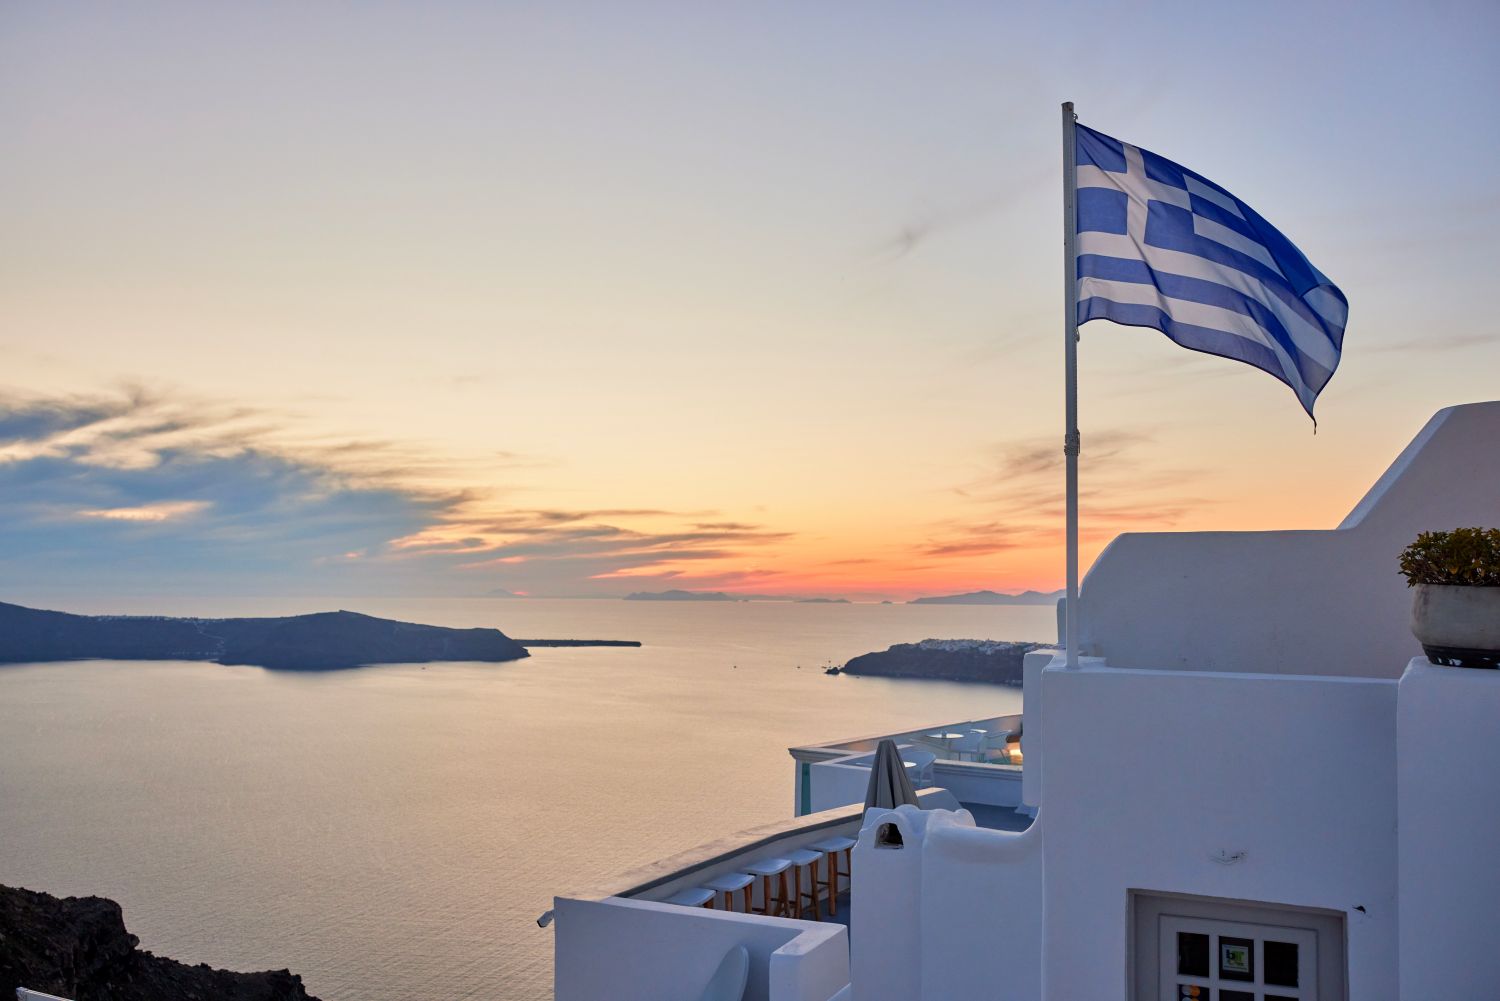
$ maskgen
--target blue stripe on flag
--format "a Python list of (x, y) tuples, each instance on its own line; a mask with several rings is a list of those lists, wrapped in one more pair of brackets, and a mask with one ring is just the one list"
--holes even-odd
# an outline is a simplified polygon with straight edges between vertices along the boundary
[(1244, 362), (1274, 375), (1280, 372), (1279, 361), (1270, 349), (1219, 330), (1178, 322), (1159, 309), (1145, 305), (1120, 303), (1098, 297), (1090, 297), (1079, 301), (1079, 324), (1095, 319), (1107, 319), (1123, 325), (1146, 327), (1160, 330), (1176, 343), (1184, 347)]
[(1262, 242), (1253, 226), (1243, 218), (1217, 204), (1197, 195), (1190, 196), (1192, 214), (1209, 220), (1230, 229), (1256, 242)]
[[(1153, 270), (1141, 261), (1095, 255), (1079, 255), (1077, 276), (1154, 286), (1167, 298), (1199, 303), (1237, 312), (1251, 319), (1282, 347), (1296, 367), (1305, 386), (1321, 388), (1332, 375), (1331, 371), (1300, 352), (1281, 320), (1259, 301), (1224, 285), (1201, 279)], [(1281, 378), (1284, 366), (1276, 359), (1268, 372)], [(1080, 302), (1078, 323), (1087, 322)], [(1272, 359), (1277, 358), (1269, 348), (1263, 348)], [(1112, 307), (1127, 305), (1111, 302)], [(1225, 335), (1241, 339), (1236, 333)]]
[(1289, 288), (1284, 277), (1248, 255), (1210, 239), (1199, 236), (1192, 231), (1191, 212), (1164, 203), (1154, 202), (1150, 204), (1145, 241), (1148, 245), (1183, 252), (1245, 273), (1264, 284), (1270, 292), (1321, 330), (1324, 326), (1323, 321), (1304, 299)]
[[(1079, 278), (1097, 280), (1078, 292), (1078, 323), (1099, 319), (1158, 329), (1183, 347), (1236, 359), (1269, 372), (1292, 387), (1310, 415), (1316, 398), (1337, 369), (1347, 318), (1347, 298), (1285, 235), (1223, 187), (1165, 158), (1077, 124), (1075, 131), (1076, 164), (1106, 171), (1089, 173), (1078, 193), (1077, 232), (1092, 235), (1077, 259)], [(1151, 302), (1117, 302), (1099, 282), (1117, 283), (1115, 296)], [(1118, 283), (1148, 286), (1155, 291), (1137, 293), (1118, 287)]]

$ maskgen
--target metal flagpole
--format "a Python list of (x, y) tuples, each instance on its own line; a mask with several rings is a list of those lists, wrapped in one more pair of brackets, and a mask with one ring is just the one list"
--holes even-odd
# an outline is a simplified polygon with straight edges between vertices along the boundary
[(1063, 151), (1065, 373), (1065, 431), (1064, 448), (1066, 471), (1066, 572), (1065, 633), (1066, 667), (1078, 667), (1079, 574), (1078, 541), (1078, 460), (1081, 448), (1077, 414), (1077, 374), (1076, 149), (1075, 116), (1072, 101), (1062, 103)]

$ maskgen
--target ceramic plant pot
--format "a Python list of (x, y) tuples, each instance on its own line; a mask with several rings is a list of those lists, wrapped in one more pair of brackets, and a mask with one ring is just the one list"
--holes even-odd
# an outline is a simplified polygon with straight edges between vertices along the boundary
[(1420, 584), (1415, 586), (1411, 629), (1432, 663), (1450, 666), (1500, 669), (1500, 587), (1478, 587), (1447, 585)]

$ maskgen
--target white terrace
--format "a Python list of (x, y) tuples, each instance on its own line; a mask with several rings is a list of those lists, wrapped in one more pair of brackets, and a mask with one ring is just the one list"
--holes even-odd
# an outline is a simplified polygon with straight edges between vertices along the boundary
[(970, 811), (994, 820), (984, 826), (1009, 827), (1018, 822), (1003, 815), (1022, 810), (1022, 714), (917, 727), (912, 730), (789, 748), (795, 766), (794, 798), (797, 817), (864, 801), (876, 747), (881, 739), (894, 739), (916, 789), (938, 786), (951, 792)]
[[(1336, 530), (1128, 534), (1116, 539), (1091, 568), (1081, 593), (1085, 663), (1073, 670), (1045, 651), (1026, 658), (1022, 765), (998, 734), (1021, 729), (1015, 717), (915, 729), (895, 736), (921, 780), (921, 807), (859, 814), (874, 737), (794, 747), (796, 818), (687, 853), (591, 896), (556, 900), (557, 1001), (696, 1001), (726, 952), (743, 944), (751, 957), (746, 998), (762, 1001), (1039, 1001), (1289, 1001), (1411, 1001), (1439, 997), (1500, 997), (1500, 955), (1491, 938), (1500, 879), (1493, 848), (1500, 812), (1494, 733), (1500, 732), (1500, 672), (1432, 667), (1408, 632), (1410, 599), (1394, 561), (1418, 531), (1500, 523), (1500, 402), (1441, 410)], [(778, 916), (736, 912), (661, 902), (771, 859), (816, 858), (826, 883), (828, 850), (840, 837), (857, 839), (838, 879), (840, 923)], [(951, 754), (952, 733), (986, 732), (979, 754)], [(812, 892), (793, 911), (827, 917), (826, 893)], [(779, 877), (754, 880), (751, 908), (779, 889)], [(1017, 821), (984, 827), (990, 807)]]

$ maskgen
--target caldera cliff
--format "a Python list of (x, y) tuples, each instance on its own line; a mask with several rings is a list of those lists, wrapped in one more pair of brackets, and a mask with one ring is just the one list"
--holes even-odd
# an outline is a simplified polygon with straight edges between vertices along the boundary
[(851, 659), (842, 669), (843, 674), (990, 683), (1017, 686), (1022, 685), (1022, 667), (1025, 654), (1045, 645), (1039, 643), (980, 640), (948, 640), (929, 639), (916, 643), (896, 644), (884, 651), (865, 654)]
[(300, 977), (285, 970), (243, 973), (185, 964), (140, 950), (138, 939), (126, 930), (119, 903), (93, 896), (60, 898), (30, 890), (0, 886), (0, 998), (14, 998), (19, 987), (81, 1001), (319, 1001), (305, 990)]
[(0, 602), (0, 662), (34, 662), (81, 659), (195, 660), (281, 669), (323, 670), (372, 664), (444, 661), (507, 661), (527, 657), (526, 649), (497, 629), (440, 627), (383, 619), (348, 611), (265, 618), (184, 618), (153, 616), (90, 616), (34, 609)]

